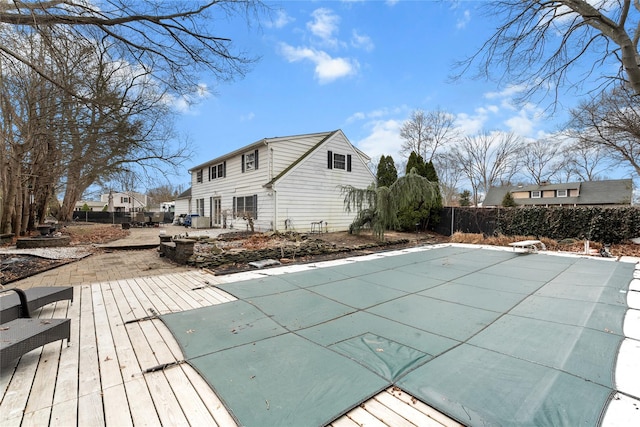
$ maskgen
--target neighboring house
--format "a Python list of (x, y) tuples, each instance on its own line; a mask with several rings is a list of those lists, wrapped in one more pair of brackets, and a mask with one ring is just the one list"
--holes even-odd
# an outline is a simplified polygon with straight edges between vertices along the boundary
[(103, 211), (105, 207), (108, 212), (141, 212), (145, 210), (148, 204), (148, 197), (143, 194), (134, 192), (120, 193), (113, 192), (100, 195), (100, 201), (82, 201), (76, 202), (74, 210), (80, 211), (86, 202), (91, 211)]
[(171, 201), (169, 202), (161, 202), (159, 207), (160, 209), (160, 211), (165, 212), (174, 213), (175, 211), (175, 201)]
[(177, 196), (175, 200), (175, 217), (183, 214), (191, 214), (191, 187), (182, 193)]
[[(248, 224), (246, 218), (252, 217), (256, 230), (287, 230), (310, 231), (313, 226), (317, 230), (321, 221), (323, 231), (347, 230), (356, 213), (346, 213), (344, 209), (344, 197), (341, 193), (341, 186), (350, 185), (359, 188), (366, 188), (376, 180), (367, 164), (371, 159), (352, 145), (341, 130), (336, 131), (283, 137), (266, 138), (190, 169), (192, 177), (190, 213), (208, 217), (212, 227), (224, 226), (245, 229)], [(176, 199), (176, 214), (181, 213)]]
[(144, 194), (133, 192), (127, 192), (125, 193), (117, 192), (106, 193), (101, 195), (101, 201), (107, 203), (109, 212), (143, 212), (148, 205), (148, 197)]
[(85, 204), (88, 209), (88, 211), (103, 211), (106, 205), (104, 202), (98, 201), (87, 201), (83, 200), (76, 202), (76, 203), (74, 207), (74, 211), (82, 211), (85, 206)]
[(615, 206), (630, 205), (632, 200), (633, 184), (632, 179), (592, 181), (557, 184), (529, 185), (490, 187), (483, 203), (483, 207), (502, 206), (503, 197), (510, 191), (517, 205), (532, 206), (591, 206), (604, 205)]

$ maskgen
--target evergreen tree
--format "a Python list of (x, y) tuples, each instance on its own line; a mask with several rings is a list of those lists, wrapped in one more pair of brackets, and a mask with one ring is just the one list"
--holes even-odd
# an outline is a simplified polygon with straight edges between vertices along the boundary
[(412, 151), (407, 162), (405, 173), (406, 174), (410, 173), (412, 169), (415, 169), (417, 174), (421, 176), (426, 177), (426, 168), (424, 160), (421, 156), (414, 151)]
[(394, 163), (392, 156), (388, 156), (382, 155), (379, 162), (377, 170), (377, 183), (378, 187), (389, 187), (398, 179), (397, 170)]
[(459, 205), (463, 207), (466, 207), (471, 206), (471, 193), (469, 190), (465, 190), (459, 194)]
[(430, 225), (434, 225), (438, 223), (440, 219), (440, 211), (442, 207), (442, 197), (439, 190), (438, 183), (438, 177), (432, 162), (426, 163), (420, 155), (413, 151), (408, 158), (406, 169), (406, 175), (413, 171), (417, 174), (425, 178), (430, 182), (434, 184), (435, 197), (427, 203), (423, 200), (418, 199), (414, 200), (412, 204), (406, 206), (398, 212), (398, 218), (399, 228), (404, 231), (414, 231), (417, 229), (424, 230)]
[(341, 190), (344, 195), (345, 211), (349, 212), (356, 211), (358, 215), (350, 227), (350, 233), (357, 233), (365, 227), (370, 227), (375, 235), (383, 240), (385, 231), (391, 229), (397, 229), (399, 221), (398, 214), (418, 202), (422, 203), (427, 209), (431, 206), (437, 196), (437, 185), (417, 174), (415, 170), (399, 178), (389, 187), (379, 187), (371, 186), (366, 189), (360, 189), (350, 186), (342, 186)]
[(438, 174), (432, 161), (430, 161), (425, 164), (425, 177), (431, 182), (436, 183), (437, 192), (436, 199), (432, 205), (429, 209), (429, 213), (428, 224), (432, 227), (436, 225), (440, 222), (440, 216), (443, 205), (443, 199), (440, 190)]
[(502, 202), (502, 206), (505, 207), (516, 207), (517, 205), (511, 192), (507, 192), (503, 198)]

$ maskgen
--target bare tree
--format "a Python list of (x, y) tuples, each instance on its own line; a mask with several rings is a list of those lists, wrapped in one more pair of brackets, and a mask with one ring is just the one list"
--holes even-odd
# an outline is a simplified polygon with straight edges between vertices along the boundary
[(611, 165), (611, 158), (603, 147), (586, 143), (577, 138), (572, 143), (565, 146), (562, 151), (564, 167), (559, 172), (564, 174), (564, 181), (568, 182), (576, 179), (584, 181), (594, 181), (606, 179), (605, 173)]
[[(198, 72), (206, 72), (219, 80), (227, 80), (243, 75), (254, 60), (241, 52), (234, 52), (231, 39), (215, 34), (215, 19), (225, 19), (240, 14), (248, 20), (266, 9), (259, 0), (208, 0), (204, 1), (104, 0), (97, 3), (83, 0), (24, 0), (0, 2), (0, 23), (11, 24), (11, 27), (39, 35), (42, 43), (50, 43), (52, 51), (59, 47), (54, 41), (61, 37), (85, 41), (101, 41), (105, 46), (109, 46), (110, 55), (146, 70), (157, 80), (180, 93), (191, 92), (196, 85)], [(5, 28), (0, 41), (0, 56), (20, 61), (51, 82), (69, 91), (63, 81), (41, 64), (24, 55), (21, 49), (12, 48), (6, 41), (11, 38), (11, 31)], [(84, 94), (77, 92), (73, 94), (82, 98)]]
[[(64, 90), (20, 62), (12, 59), (3, 58), (0, 88), (3, 146), (0, 158), (0, 197), (2, 204), (0, 232), (25, 232), (36, 218), (43, 219), (50, 199), (60, 191), (65, 191), (59, 219), (70, 219), (76, 202), (89, 186), (119, 171), (161, 169), (179, 165), (188, 155), (188, 147), (174, 141), (172, 113), (164, 98), (164, 94), (146, 72), (124, 62), (110, 60), (107, 47), (93, 42), (61, 38), (54, 40), (59, 52), (66, 51), (63, 56), (49, 50), (50, 43), (40, 43), (40, 38), (24, 33), (17, 43), (31, 43), (31, 49), (25, 53), (33, 63), (37, 62), (69, 90)], [(74, 97), (70, 92), (83, 93), (84, 101)]]
[(161, 170), (179, 166), (189, 155), (189, 147), (176, 141), (173, 129), (173, 114), (164, 99), (164, 94), (145, 72), (138, 72), (127, 64), (110, 61), (106, 50), (101, 44), (95, 46), (93, 51), (87, 53), (92, 59), (84, 71), (82, 81), (67, 81), (66, 87), (77, 87), (97, 102), (88, 104), (67, 99), (63, 104), (62, 113), (66, 126), (66, 133), (60, 140), (64, 147), (65, 175), (62, 179), (66, 191), (61, 211), (61, 219), (66, 220), (71, 218), (75, 203), (89, 186), (102, 180), (107, 180), (117, 173), (137, 173), (141, 176), (154, 169)]
[(561, 141), (557, 140), (538, 139), (527, 143), (522, 155), (524, 176), (533, 182), (539, 185), (545, 182), (551, 182), (560, 178), (560, 173), (565, 167), (565, 159), (561, 154), (563, 149)]
[(520, 165), (520, 158), (523, 147), (523, 143), (520, 137), (512, 133), (494, 132), (484, 132), (474, 136), (465, 138), (451, 149), (449, 156), (456, 160), (464, 174), (471, 184), (473, 192), (474, 204), (477, 205), (480, 201), (481, 194), (486, 193), (491, 186), (509, 184), (517, 172)]
[[(636, 95), (640, 95), (640, 56), (638, 48), (640, 36), (640, 2), (636, 0), (602, 1), (596, 2), (584, 0), (534, 1), (502, 0), (490, 2), (488, 13), (493, 20), (502, 18), (494, 34), (477, 53), (462, 63), (463, 74), (472, 64), (478, 62), (480, 75), (491, 76), (495, 65), (503, 78), (511, 83), (526, 85), (529, 90), (525, 96), (530, 96), (537, 91), (557, 91), (566, 84), (578, 87), (587, 75), (595, 74), (604, 77), (625, 81)], [(605, 75), (610, 68), (605, 65), (611, 60), (620, 64), (618, 75)], [(581, 74), (577, 81), (570, 81), (569, 72), (575, 69), (579, 70)]]
[(426, 162), (433, 161), (438, 149), (441, 149), (460, 136), (454, 125), (454, 115), (438, 108), (432, 111), (414, 110), (411, 114), (410, 119), (404, 122), (401, 128), (400, 135), (404, 141), (401, 147), (401, 153), (407, 158), (412, 151), (418, 153)]
[(571, 111), (572, 118), (570, 124), (571, 128), (568, 133), (579, 141), (585, 148), (593, 150), (602, 149), (617, 163), (629, 166), (640, 176), (640, 96), (635, 95), (626, 87), (620, 86), (581, 103), (578, 107)]
[(459, 192), (459, 185), (464, 175), (464, 173), (457, 158), (454, 158), (447, 153), (436, 155), (433, 162), (438, 174), (440, 189), (444, 206), (452, 206), (458, 198)]

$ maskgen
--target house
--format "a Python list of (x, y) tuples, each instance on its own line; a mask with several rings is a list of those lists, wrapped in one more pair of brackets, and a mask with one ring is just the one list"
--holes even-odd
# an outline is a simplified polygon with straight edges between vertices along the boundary
[[(189, 170), (192, 176), (190, 213), (208, 217), (209, 226), (247, 229), (251, 220), (256, 230), (338, 231), (348, 229), (355, 216), (355, 212), (347, 213), (344, 209), (344, 197), (341, 193), (341, 186), (350, 185), (359, 188), (366, 188), (375, 181), (375, 177), (368, 167), (369, 157), (352, 145), (341, 130), (336, 131), (281, 137), (265, 138), (220, 157), (199, 165)], [(176, 199), (176, 214), (180, 205)]]
[(183, 192), (176, 197), (175, 202), (175, 216), (190, 214), (191, 212), (191, 188), (189, 188)]
[(107, 205), (104, 202), (100, 201), (81, 200), (76, 203), (74, 207), (74, 211), (78, 212), (79, 211), (103, 211)]
[(523, 206), (597, 206), (601, 205), (614, 206), (630, 205), (632, 200), (633, 184), (631, 179), (591, 181), (556, 184), (526, 185), (491, 187), (487, 193), (483, 203), (484, 207), (502, 206), (503, 197), (510, 191), (516, 204)]
[(102, 194), (100, 201), (108, 206), (108, 212), (143, 212), (148, 205), (148, 199), (147, 195), (135, 192), (109, 192), (111, 193)]

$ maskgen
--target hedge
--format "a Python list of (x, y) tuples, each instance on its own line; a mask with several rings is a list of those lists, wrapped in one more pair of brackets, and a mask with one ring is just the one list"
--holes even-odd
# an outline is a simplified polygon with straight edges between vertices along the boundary
[(619, 243), (632, 238), (640, 237), (640, 208), (630, 206), (628, 207), (577, 207), (573, 208), (553, 207), (501, 208), (495, 210), (497, 216), (495, 232), (507, 235), (527, 235), (550, 238), (556, 240), (568, 238), (588, 239), (594, 241), (610, 243)]

